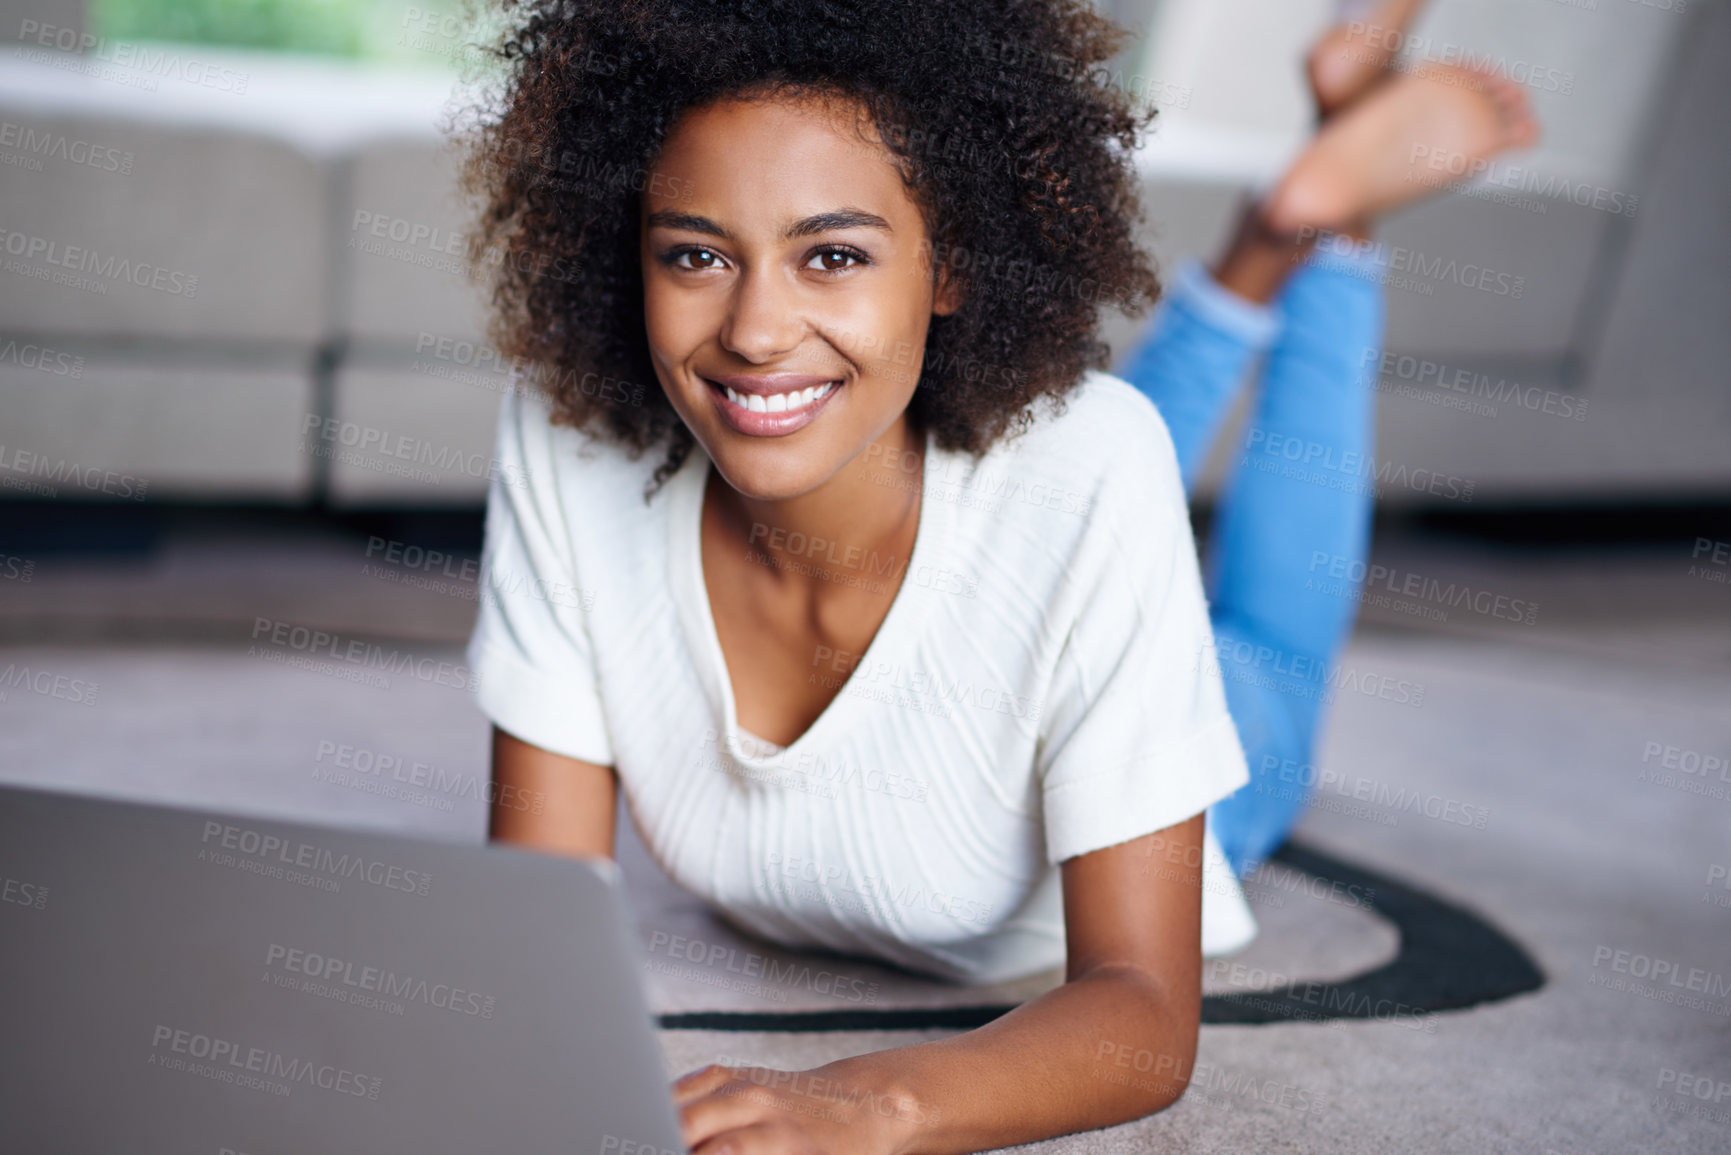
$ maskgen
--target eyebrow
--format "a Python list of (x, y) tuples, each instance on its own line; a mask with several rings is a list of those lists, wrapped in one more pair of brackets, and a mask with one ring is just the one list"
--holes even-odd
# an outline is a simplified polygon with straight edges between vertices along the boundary
[[(844, 208), (807, 217), (795, 222), (786, 229), (783, 235), (787, 240), (833, 230), (853, 228), (870, 228), (893, 231), (887, 221), (878, 215), (855, 208)], [(725, 239), (732, 239), (731, 234), (719, 224), (706, 217), (674, 210), (656, 210), (647, 219), (648, 226), (690, 231)]]

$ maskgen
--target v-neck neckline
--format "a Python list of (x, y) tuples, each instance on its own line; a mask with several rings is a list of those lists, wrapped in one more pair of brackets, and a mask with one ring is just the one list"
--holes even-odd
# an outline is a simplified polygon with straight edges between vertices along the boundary
[(914, 544), (897, 593), (865, 652), (823, 711), (795, 740), (769, 756), (754, 756), (742, 748), (735, 696), (715, 622), (702, 566), (701, 545), (703, 499), (713, 464), (701, 445), (694, 445), (685, 464), (669, 483), (672, 488), (668, 519), (670, 576), (674, 584), (674, 603), (690, 648), (700, 664), (699, 675), (712, 708), (721, 717), (726, 747), (733, 757), (747, 763), (773, 761), (809, 748), (846, 723), (860, 671), (893, 668), (894, 655), (906, 653), (906, 642), (919, 636), (919, 626), (932, 600), (932, 592), (915, 581), (915, 574), (933, 572), (935, 560), (952, 528), (951, 502), (932, 497), (941, 452), (930, 430), (926, 431), (919, 514)]

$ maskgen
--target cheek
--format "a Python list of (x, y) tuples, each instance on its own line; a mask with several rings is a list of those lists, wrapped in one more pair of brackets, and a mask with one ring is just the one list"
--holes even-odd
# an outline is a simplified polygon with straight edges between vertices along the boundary
[(882, 320), (885, 343), (880, 352), (884, 373), (903, 379), (910, 389), (917, 378), (929, 327), (930, 311), (929, 293), (922, 295), (925, 284), (915, 280), (896, 300), (894, 309), (886, 313)]
[(887, 378), (906, 376), (911, 366), (916, 369), (920, 361), (929, 312), (921, 309), (923, 283), (916, 280), (910, 283), (898, 278), (894, 283), (886, 283), (880, 292), (840, 295), (825, 312), (824, 327), (832, 343), (866, 373)]
[(676, 360), (699, 342), (706, 321), (702, 309), (693, 302), (677, 300), (678, 295), (656, 284), (652, 278), (646, 277), (643, 301), (643, 308), (646, 337), (653, 352)]

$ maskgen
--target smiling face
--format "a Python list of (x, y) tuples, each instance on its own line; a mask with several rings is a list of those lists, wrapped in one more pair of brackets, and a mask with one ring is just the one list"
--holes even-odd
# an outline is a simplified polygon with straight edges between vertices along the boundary
[(671, 403), (730, 485), (745, 496), (769, 501), (815, 490), (879, 439), (899, 451), (932, 314), (954, 312), (956, 300), (935, 288), (927, 227), (888, 150), (857, 134), (858, 106), (841, 98), (727, 99), (685, 112), (669, 134), (644, 189), (641, 251), (648, 346), (656, 373)]

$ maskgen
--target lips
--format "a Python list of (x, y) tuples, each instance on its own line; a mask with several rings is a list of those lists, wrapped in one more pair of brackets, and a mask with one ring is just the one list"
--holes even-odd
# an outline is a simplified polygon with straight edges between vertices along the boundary
[(704, 379), (725, 423), (738, 432), (752, 436), (782, 436), (801, 428), (815, 418), (841, 388), (842, 381), (807, 374), (736, 375)]

